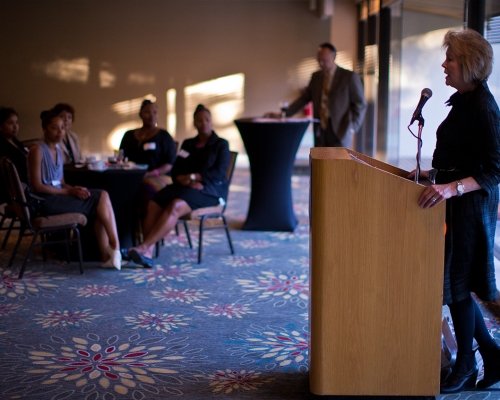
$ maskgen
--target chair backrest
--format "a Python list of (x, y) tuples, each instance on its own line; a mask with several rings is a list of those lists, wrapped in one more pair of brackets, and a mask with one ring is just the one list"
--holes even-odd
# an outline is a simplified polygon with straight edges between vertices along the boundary
[(230, 159), (226, 173), (226, 177), (229, 183), (231, 183), (233, 173), (235, 168), (236, 160), (238, 153), (239, 152), (231, 151), (230, 152)]
[(22, 204), (26, 204), (26, 199), (23, 186), (16, 169), (15, 165), (6, 157), (2, 157), (0, 160), (0, 168), (4, 179), (7, 185), (8, 190), (11, 203), (18, 218), (29, 225), (30, 223), (30, 212), (29, 207)]

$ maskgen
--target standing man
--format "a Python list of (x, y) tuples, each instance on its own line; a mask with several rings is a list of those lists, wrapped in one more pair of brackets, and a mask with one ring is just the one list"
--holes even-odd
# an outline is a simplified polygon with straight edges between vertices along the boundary
[[(354, 72), (344, 69), (335, 64), (336, 50), (332, 44), (324, 43), (319, 46), (317, 56), (318, 63), (321, 69), (313, 74), (309, 83), (303, 94), (290, 105), (285, 113), (287, 117), (295, 114), (312, 100), (314, 117), (318, 122), (314, 122), (314, 142), (316, 147), (350, 147), (354, 135), (360, 128), (363, 122), (367, 106), (360, 77)], [(273, 112), (268, 116), (277, 116)]]

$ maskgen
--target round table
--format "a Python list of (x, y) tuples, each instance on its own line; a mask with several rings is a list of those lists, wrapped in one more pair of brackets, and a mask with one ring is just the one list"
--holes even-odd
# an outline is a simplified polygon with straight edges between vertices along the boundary
[(250, 118), (248, 119), (239, 119), (234, 121), (241, 135), (249, 160), (251, 175), (251, 192), (249, 209), (243, 229), (248, 230), (277, 231), (293, 231), (298, 223), (293, 211), (291, 179), (295, 157), (303, 136), (310, 122), (310, 119), (292, 119)]
[[(136, 201), (138, 190), (146, 172), (144, 169), (134, 169), (112, 168), (102, 171), (88, 170), (86, 166), (80, 168), (73, 165), (64, 165), (64, 178), (66, 183), (90, 188), (106, 190), (109, 194), (115, 215), (118, 234), (120, 242), (120, 247), (125, 248), (133, 247), (134, 243), (135, 230), (137, 223)], [(95, 254), (89, 257), (91, 250), (87, 247), (84, 252), (85, 259), (95, 258)]]

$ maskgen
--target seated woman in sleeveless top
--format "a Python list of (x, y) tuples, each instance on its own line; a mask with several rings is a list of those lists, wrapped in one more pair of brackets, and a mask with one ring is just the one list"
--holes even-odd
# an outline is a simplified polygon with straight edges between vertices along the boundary
[[(27, 151), (22, 144), (16, 137), (19, 131), (18, 116), (17, 112), (11, 108), (6, 108), (2, 107), (0, 110), (0, 157), (7, 157), (16, 167), (19, 177), (22, 182), (27, 183)], [(8, 202), (8, 193), (5, 185), (3, 183), (0, 192), (0, 204)]]
[(167, 186), (156, 194), (148, 204), (143, 230), (144, 234), (144, 242), (139, 246), (129, 249), (128, 254), (135, 263), (148, 267), (153, 267), (151, 258), (154, 245), (174, 228), (179, 218), (198, 208), (218, 205), (221, 198), (225, 200), (227, 197), (229, 186), (226, 173), (230, 158), (229, 146), (227, 141), (217, 136), (212, 130), (212, 121), (210, 111), (202, 105), (199, 105), (194, 113), (194, 124), (198, 132), (196, 137), (185, 140), (183, 144), (172, 169), (173, 184)]
[(121, 269), (121, 255), (119, 249), (119, 243), (114, 213), (107, 191), (86, 188), (78, 186), (70, 186), (64, 182), (63, 171), (63, 157), (60, 147), (60, 143), (64, 136), (64, 123), (58, 115), (50, 111), (44, 111), (41, 115), (44, 136), (43, 140), (31, 147), (28, 156), (28, 164), (29, 168), (28, 175), (30, 188), (39, 196), (45, 199), (41, 206), (41, 211), (49, 215), (54, 215), (73, 212), (81, 213), (94, 222), (94, 228), (101, 256), (101, 267)]

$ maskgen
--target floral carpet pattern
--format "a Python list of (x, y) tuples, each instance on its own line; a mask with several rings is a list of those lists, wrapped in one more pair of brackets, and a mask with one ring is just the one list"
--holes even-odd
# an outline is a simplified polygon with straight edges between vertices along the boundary
[[(316, 399), (321, 397), (310, 394), (308, 386), (309, 223), (308, 218), (309, 176), (292, 176), (294, 208), (299, 223), (294, 232), (261, 232), (241, 230), (247, 211), (250, 192), (250, 176), (247, 170), (237, 170), (233, 178), (226, 214), (231, 225), (235, 254), (231, 256), (224, 232), (210, 231), (205, 235), (203, 262), (197, 265), (196, 249), (190, 249), (184, 233), (168, 236), (153, 269), (143, 269), (131, 264), (118, 271), (99, 268), (98, 263), (85, 263), (85, 274), (80, 276), (76, 263), (67, 264), (52, 257), (44, 264), (39, 253), (35, 253), (22, 280), (16, 279), (22, 258), (18, 257), (12, 269), (5, 268), (16, 237), (12, 237), (6, 249), (0, 252), (0, 400), (13, 399), (53, 400), (70, 399), (98, 400), (183, 398), (188, 399)], [(498, 336), (499, 318), (493, 309), (487, 315), (489, 327)], [(474, 398), (496, 398), (495, 391), (487, 392), (469, 392), (464, 398), (474, 394)], [(197, 243), (197, 228), (191, 225), (191, 233)], [(21, 253), (27, 249), (26, 241), (21, 248)]]

